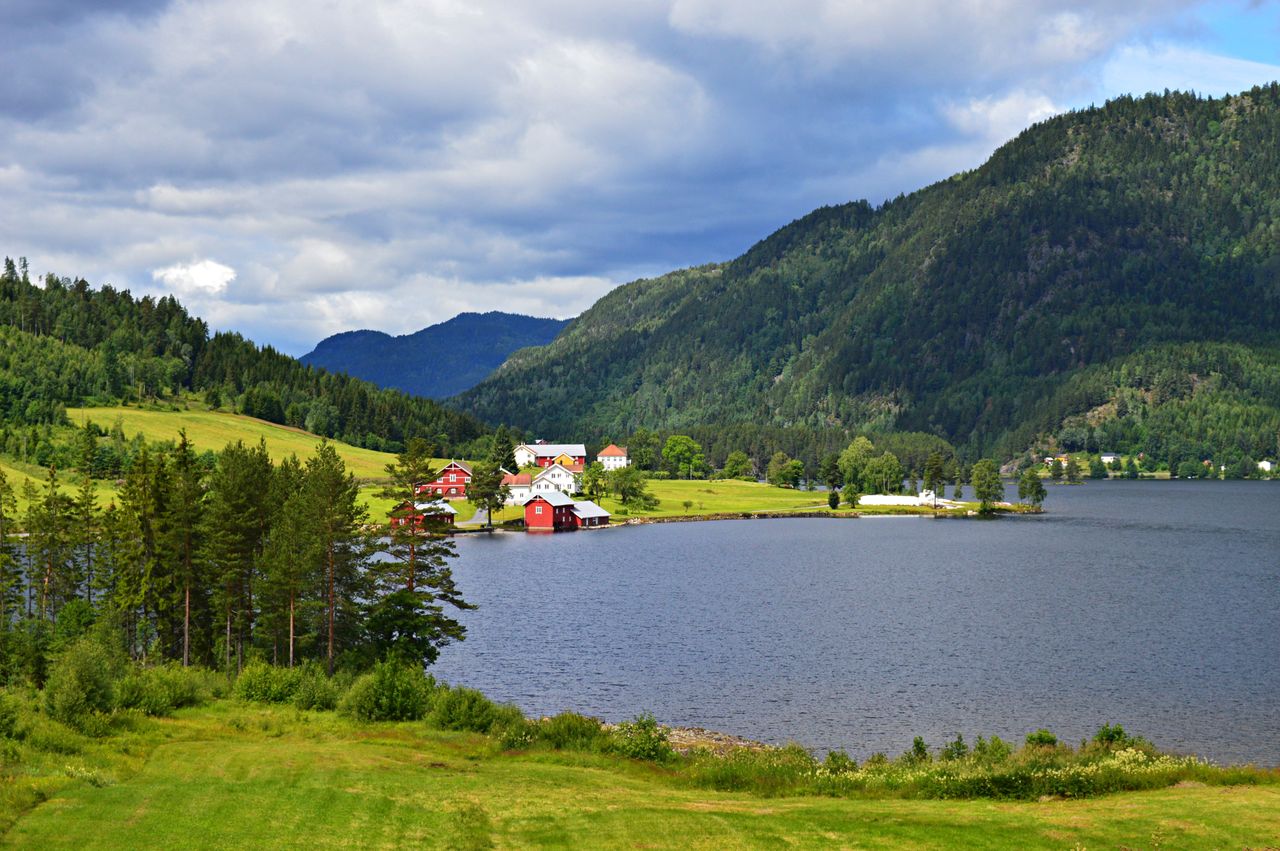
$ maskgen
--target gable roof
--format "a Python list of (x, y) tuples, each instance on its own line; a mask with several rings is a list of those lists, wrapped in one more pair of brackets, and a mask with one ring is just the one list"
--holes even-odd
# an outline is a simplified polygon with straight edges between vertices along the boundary
[(518, 448), (525, 448), (532, 452), (535, 457), (554, 457), (564, 454), (574, 457), (586, 457), (585, 444), (525, 444)]
[(599, 517), (608, 518), (612, 515), (591, 500), (574, 502), (572, 512), (580, 518), (588, 518)]
[(532, 502), (539, 499), (543, 500), (554, 507), (572, 506), (576, 503), (571, 498), (559, 491), (554, 491), (541, 492), (524, 501), (522, 505), (527, 505)]
[(506, 473), (503, 478), (501, 484), (505, 486), (527, 486), (532, 484), (532, 475), (528, 473), (518, 474)]
[(457, 510), (446, 502), (437, 501), (416, 503), (415, 502), (414, 509), (420, 512), (436, 514), (444, 514), (457, 515)]
[(547, 477), (555, 470), (560, 470), (572, 474), (582, 473), (582, 465), (575, 465), (569, 467), (556, 463), (542, 469), (537, 475), (532, 477), (532, 481), (535, 482)]
[(471, 465), (464, 461), (452, 460), (442, 468), (440, 472), (442, 473), (451, 466), (456, 466), (468, 474), (472, 473)]
[(627, 452), (625, 447), (620, 447), (615, 444), (610, 444), (599, 452), (597, 457), (627, 457)]

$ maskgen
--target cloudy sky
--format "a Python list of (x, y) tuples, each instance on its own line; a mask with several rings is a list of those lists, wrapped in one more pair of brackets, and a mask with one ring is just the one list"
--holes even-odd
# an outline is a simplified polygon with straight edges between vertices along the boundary
[(611, 287), (643, 275), (738, 255), (753, 242), (814, 207), (865, 197), (877, 202), (981, 163), (995, 147), (1038, 119), (1126, 92), (1185, 87), (1216, 96), (1280, 77), (1280, 1), (1082, 0), (520, 0), (0, 0), (5, 46), (0, 57), (0, 253), (28, 257), (32, 269), (150, 293), (173, 292), (212, 323), (301, 355), (326, 334), (364, 326), (403, 334), (466, 310), (500, 309), (558, 317), (576, 315)]

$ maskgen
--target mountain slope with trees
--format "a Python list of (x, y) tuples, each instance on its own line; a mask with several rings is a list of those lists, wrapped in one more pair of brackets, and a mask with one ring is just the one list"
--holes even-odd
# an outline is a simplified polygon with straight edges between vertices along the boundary
[(491, 311), (486, 313), (462, 313), (445, 322), (430, 326), (408, 335), (393, 336), (379, 331), (367, 330), (345, 332), (323, 339), (313, 351), (299, 359), (302, 363), (364, 379), (381, 387), (398, 389), (410, 394), (436, 399), (448, 397), (470, 388), (488, 376), (514, 352), (525, 347), (547, 345), (558, 335), (569, 321)]
[[(858, 431), (921, 431), (944, 436), (973, 457), (987, 453), (1014, 455), (1093, 410), (1096, 427), (1133, 382), (1126, 359), (1164, 351), (1164, 382), (1201, 396), (1195, 407), (1225, 423), (1243, 417), (1259, 435), (1249, 452), (1274, 451), (1280, 404), (1274, 396), (1246, 402), (1223, 381), (1199, 373), (1206, 344), (1234, 347), (1226, 360), (1246, 368), (1273, 362), (1280, 333), (1280, 86), (1273, 84), (1220, 100), (1179, 93), (1124, 98), (1042, 122), (999, 149), (983, 166), (875, 208), (863, 201), (818, 210), (775, 233), (732, 262), (684, 270), (617, 288), (577, 319), (549, 346), (517, 352), (490, 378), (455, 399), (477, 416), (552, 435), (581, 430), (617, 435), (642, 427), (669, 431), (708, 426)], [(1206, 439), (1220, 452), (1251, 438), (1231, 433)], [(1175, 398), (1148, 398), (1150, 411)]]
[(136, 297), (108, 286), (95, 289), (85, 281), (46, 275), (40, 286), (30, 279), (25, 261), (6, 260), (0, 279), (0, 422), (15, 425), (61, 424), (67, 407), (157, 399), (187, 392), (201, 392), (213, 406), (230, 405), (241, 413), (370, 449), (398, 452), (412, 437), (427, 438), (446, 451), (487, 433), (481, 422), (431, 401), (302, 364), (268, 346), (258, 346), (236, 333), (210, 333), (206, 322), (190, 315), (174, 297)]

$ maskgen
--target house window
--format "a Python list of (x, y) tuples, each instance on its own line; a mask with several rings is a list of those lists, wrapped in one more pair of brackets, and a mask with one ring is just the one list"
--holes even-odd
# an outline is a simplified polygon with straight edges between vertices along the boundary
[(543, 513), (543, 506), (539, 505), (535, 507), (535, 514), (540, 515)]
[(457, 478), (456, 474), (450, 474), (449, 479), (450, 482), (456, 482)]
[(455, 488), (450, 488), (449, 491), (450, 494), (455, 494), (457, 493), (457, 489)]

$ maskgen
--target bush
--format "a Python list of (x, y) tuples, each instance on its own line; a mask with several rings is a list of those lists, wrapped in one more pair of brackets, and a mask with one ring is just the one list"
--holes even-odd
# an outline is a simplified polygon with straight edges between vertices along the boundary
[(97, 734), (104, 732), (103, 717), (112, 711), (114, 703), (114, 680), (121, 667), (121, 660), (99, 642), (88, 636), (74, 642), (62, 653), (54, 664), (44, 691), (46, 708), (51, 717), (86, 733)]
[(1104, 724), (1095, 734), (1092, 740), (1093, 744), (1106, 749), (1117, 749), (1121, 748), (1150, 746), (1142, 737), (1132, 737), (1127, 734), (1121, 725)]
[(339, 704), (339, 711), (362, 721), (390, 721), (419, 720), (425, 716), (430, 708), (432, 696), (437, 687), (434, 678), (424, 675), (420, 669), (393, 661), (386, 661), (376, 664), (372, 672), (357, 679)]
[(123, 709), (136, 709), (150, 716), (164, 716), (179, 708), (197, 705), (208, 699), (203, 684), (203, 672), (190, 668), (184, 668), (175, 662), (156, 668), (134, 670), (119, 681), (116, 690), (116, 707)]
[(1058, 740), (1055, 734), (1046, 729), (1042, 728), (1026, 735), (1026, 745), (1034, 747), (1056, 747)]
[(818, 765), (809, 753), (796, 744), (781, 748), (769, 748), (761, 750), (737, 749), (724, 756), (704, 752), (696, 755), (689, 765), (688, 776), (694, 784), (722, 791), (750, 791), (765, 795), (780, 795), (804, 790), (809, 785)]
[(293, 700), (302, 679), (302, 669), (277, 667), (261, 662), (253, 662), (244, 668), (236, 679), (233, 691), (234, 695), (243, 700), (271, 703), (287, 703)]
[(957, 732), (956, 739), (944, 746), (941, 753), (941, 759), (945, 761), (954, 761), (964, 759), (969, 753), (969, 749), (961, 734)]
[(322, 668), (317, 663), (308, 663), (302, 667), (300, 679), (293, 698), (294, 706), (302, 710), (332, 710), (337, 707), (341, 693), (339, 683), (328, 677)]
[(573, 712), (562, 712), (556, 715), (538, 722), (537, 731), (539, 740), (558, 750), (575, 750), (586, 751), (597, 750), (609, 740), (599, 719), (581, 715)]
[(463, 687), (440, 686), (433, 697), (431, 709), (427, 719), (429, 725), (438, 729), (487, 733), (496, 727), (509, 727), (517, 718), (524, 719), (518, 708), (510, 706), (499, 706), (477, 690)]
[(613, 749), (618, 753), (629, 758), (660, 762), (670, 758), (674, 753), (669, 743), (669, 730), (659, 725), (653, 715), (647, 713), (638, 716), (632, 721), (619, 723), (614, 729), (611, 736)]
[(972, 755), (980, 762), (992, 764), (1006, 761), (1012, 755), (1012, 747), (998, 736), (993, 736), (989, 739), (985, 739), (979, 734)]
[(822, 765), (829, 773), (836, 774), (848, 773), (858, 770), (857, 762), (852, 758), (843, 750), (838, 749), (829, 751)]
[(0, 692), (0, 738), (7, 739), (17, 738), (19, 711), (19, 701), (13, 696), (4, 692)]

